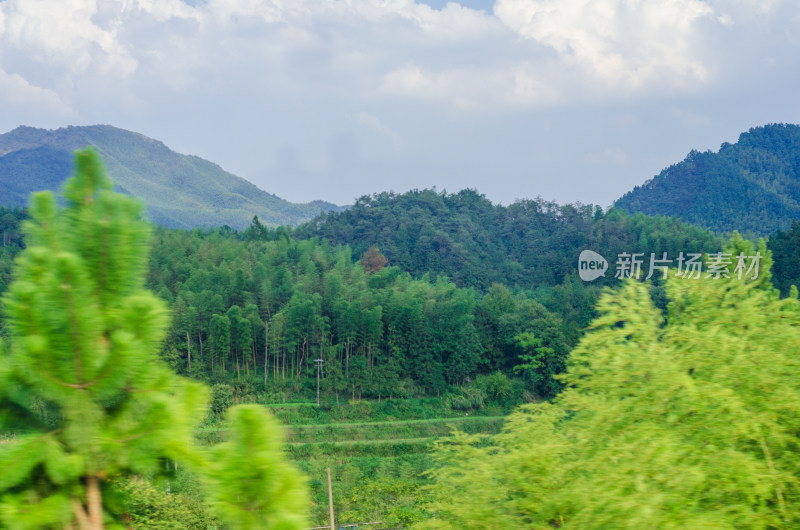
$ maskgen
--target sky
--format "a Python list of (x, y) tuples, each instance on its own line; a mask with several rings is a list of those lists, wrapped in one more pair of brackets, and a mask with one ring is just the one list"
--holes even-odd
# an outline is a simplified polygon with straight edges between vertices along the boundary
[(363, 194), (435, 187), (450, 192), (472, 187), (499, 204), (538, 196), (561, 203), (610, 205), (615, 199), (696, 150), (718, 150), (722, 142), (735, 142), (741, 132), (768, 123), (800, 123), (800, 2), (793, 0), (426, 0), (0, 0), (0, 134), (21, 125), (52, 129), (69, 125), (109, 124), (156, 138), (178, 152), (200, 156), (293, 203), (321, 199), (347, 205)]

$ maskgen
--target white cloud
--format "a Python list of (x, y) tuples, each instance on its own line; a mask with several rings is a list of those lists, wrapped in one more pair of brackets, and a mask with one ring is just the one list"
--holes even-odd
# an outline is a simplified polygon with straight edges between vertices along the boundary
[[(164, 87), (171, 91), (214, 90), (220, 93), (251, 85), (274, 95), (338, 93), (355, 98), (406, 98), (446, 103), (461, 112), (545, 107), (577, 101), (619, 100), (631, 94), (680, 93), (708, 85), (722, 70), (736, 68), (737, 48), (725, 46), (748, 30), (748, 16), (760, 16), (762, 32), (785, 23), (789, 0), (716, 2), (696, 0), (496, 0), (493, 14), (451, 2), (438, 10), (412, 0), (210, 0), (189, 4), (180, 0), (7, 0), (0, 2), (0, 51), (0, 67), (70, 99), (75, 80), (102, 77), (105, 88), (114, 83), (123, 92), (143, 86)], [(762, 53), (761, 62), (774, 54)]]
[(733, 21), (731, 17), (728, 15), (723, 13), (717, 16), (717, 20), (722, 26), (729, 27), (733, 25)]
[(118, 41), (116, 33), (120, 22), (119, 15), (104, 18), (104, 28), (95, 23), (94, 19), (99, 13), (95, 0), (73, 0), (69, 2), (42, 0), (7, 0), (0, 5), (4, 20), (2, 31), (3, 38), (10, 44), (27, 52), (34, 61), (57, 66), (79, 73), (88, 69), (93, 63), (105, 71), (115, 70), (127, 75), (136, 68), (136, 62)]
[(0, 69), (0, 100), (2, 100), (7, 112), (9, 107), (14, 107), (18, 113), (21, 108), (38, 114), (45, 113), (62, 117), (69, 117), (74, 116), (74, 111), (62, 101), (58, 94), (53, 91), (34, 86), (17, 74), (9, 74)]
[[(742, 28), (741, 17), (749, 11), (776, 13), (781, 5), (776, 0), (767, 12), (762, 4), (740, 1), (732, 11), (722, 11), (700, 0), (497, 0), (493, 14), (451, 3), (438, 10), (412, 0), (210, 0), (190, 4), (180, 0), (6, 0), (0, 3), (0, 50), (7, 47), (7, 57), (0, 51), (0, 66), (71, 100), (77, 97), (69, 91), (88, 88), (77, 80), (102, 79), (101, 86), (131, 93), (139, 88), (222, 93), (243, 90), (262, 91), (266, 96), (294, 98), (314, 94), (332, 94), (353, 98), (402, 99), (445, 103), (458, 112), (501, 112), (548, 107), (579, 101), (617, 100), (630, 94), (679, 92), (704, 85), (721, 66), (713, 58), (733, 52), (712, 49), (703, 38), (708, 23), (725, 32)], [(145, 95), (135, 94), (127, 99), (146, 99)], [(13, 67), (7, 58), (16, 55)]]
[(698, 21), (712, 14), (712, 7), (699, 0), (497, 0), (494, 10), (496, 16), (522, 36), (553, 48), (566, 63), (576, 65), (609, 87), (636, 90), (655, 83), (667, 83), (679, 86), (704, 81), (709, 77), (707, 67), (696, 53), (700, 33), (697, 27)]
[(535, 70), (531, 65), (524, 63), (508, 67), (462, 68), (426, 72), (416, 65), (405, 65), (385, 74), (380, 91), (385, 94), (410, 97), (424, 100), (448, 102), (460, 110), (481, 111), (515, 108), (544, 107), (555, 103), (558, 99), (558, 91), (537, 76)]
[(266, 22), (278, 22), (286, 12), (291, 12), (293, 6), (301, 6), (304, 2), (287, 2), (285, 6), (281, 1), (240, 0), (209, 0), (208, 2), (199, 6), (204, 22), (208, 24), (226, 24), (238, 22), (238, 19), (251, 19)]
[(200, 19), (200, 13), (195, 9), (181, 0), (134, 0), (130, 2), (123, 2), (122, 7), (122, 12), (139, 10), (150, 15), (158, 22), (166, 22), (173, 18), (182, 19)]

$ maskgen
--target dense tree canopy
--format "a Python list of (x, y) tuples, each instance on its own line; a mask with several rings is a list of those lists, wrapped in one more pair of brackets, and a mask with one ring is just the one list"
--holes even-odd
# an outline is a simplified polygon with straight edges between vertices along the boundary
[[(321, 237), (335, 244), (349, 244), (357, 257), (375, 245), (390, 263), (419, 278), (426, 273), (434, 277), (445, 275), (458, 286), (487, 290), (496, 282), (513, 288), (538, 289), (562, 285), (575, 277), (577, 259), (583, 249), (592, 249), (607, 257), (623, 252), (668, 253), (676, 257), (679, 252), (711, 252), (720, 249), (720, 240), (709, 232), (671, 219), (641, 215), (626, 215), (618, 211), (604, 212), (598, 207), (590, 205), (559, 205), (539, 199), (518, 201), (508, 206), (495, 205), (474, 190), (465, 190), (452, 194), (430, 190), (416, 190), (403, 194), (385, 193), (362, 197), (347, 211), (324, 215), (294, 230), (295, 237)], [(597, 281), (602, 285), (613, 285), (613, 277)]]
[[(325, 360), (324, 377), (340, 373), (351, 397), (375, 397), (396, 395), (401, 379), (428, 392), (443, 391), (447, 384), (460, 384), (480, 373), (501, 369), (510, 373), (522, 352), (511, 338), (521, 332), (536, 332), (557, 358), (539, 369), (545, 383), (534, 391), (549, 397), (559, 388), (549, 376), (559, 371), (570, 345), (565, 335), (563, 321), (529, 296), (513, 293), (498, 283), (485, 295), (471, 289), (460, 289), (445, 278), (416, 280), (396, 267), (385, 267), (376, 250), (369, 267), (354, 263), (348, 247), (334, 247), (312, 240), (295, 241), (282, 230), (267, 230), (255, 224), (239, 238), (216, 232), (159, 231), (151, 262), (150, 286), (172, 304), (175, 315), (171, 345), (182, 356), (182, 367), (191, 373), (233, 369), (237, 374), (259, 374), (264, 381), (298, 382), (315, 375), (313, 359)], [(323, 386), (337, 395), (336, 384)], [(189, 351), (194, 368), (189, 368)]]

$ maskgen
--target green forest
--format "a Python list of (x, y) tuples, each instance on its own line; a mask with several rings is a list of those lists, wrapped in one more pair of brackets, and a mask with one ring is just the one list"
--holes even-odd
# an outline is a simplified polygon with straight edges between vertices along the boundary
[[(0, 480), (0, 528), (306, 528), (329, 525), (328, 471), (337, 523), (382, 528), (636, 528), (647, 527), (791, 528), (800, 523), (796, 469), (800, 303), (797, 298), (800, 222), (762, 242), (723, 236), (671, 218), (584, 205), (559, 205), (538, 199), (497, 206), (472, 189), (452, 194), (427, 189), (362, 197), (347, 211), (326, 213), (299, 227), (268, 227), (255, 216), (247, 228), (168, 229), (143, 221), (144, 203), (115, 192), (93, 149), (76, 154), (76, 170), (57, 200), (52, 192), (35, 193), (27, 209), (0, 208), (0, 296), (0, 462), (7, 471)], [(675, 257), (682, 253), (762, 256), (759, 274), (740, 281), (729, 263), (722, 278), (623, 280), (612, 274), (617, 256), (627, 252)], [(590, 283), (577, 277), (578, 255), (588, 248), (609, 259), (609, 273)]]

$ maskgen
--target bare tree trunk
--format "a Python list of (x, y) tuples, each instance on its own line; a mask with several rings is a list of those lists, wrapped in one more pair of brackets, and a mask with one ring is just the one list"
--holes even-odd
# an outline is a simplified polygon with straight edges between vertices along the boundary
[(101, 492), (98, 478), (95, 476), (89, 476), (87, 480), (87, 507), (90, 530), (101, 530), (104, 528), (103, 523), (103, 512)]
[(191, 357), (190, 340), (190, 336), (189, 331), (186, 331), (187, 347), (187, 369), (191, 369)]
[(269, 323), (265, 319), (264, 324), (264, 384), (267, 385), (267, 361), (269, 358)]
[(307, 340), (304, 336), (303, 343), (301, 349), (301, 354), (297, 367), (297, 377), (299, 380), (300, 374), (301, 376), (302, 365), (304, 360), (306, 356), (306, 348)]
[(345, 378), (349, 378), (349, 355), (350, 341), (350, 337), (348, 337), (345, 344)]

